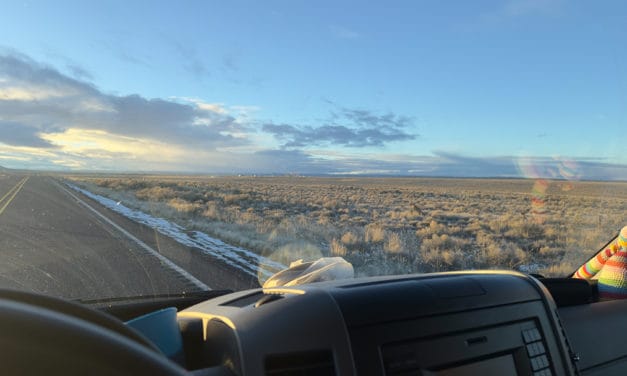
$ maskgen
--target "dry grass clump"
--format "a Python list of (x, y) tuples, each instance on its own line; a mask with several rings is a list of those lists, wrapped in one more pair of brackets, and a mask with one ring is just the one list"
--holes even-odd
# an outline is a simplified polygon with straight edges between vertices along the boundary
[(364, 240), (367, 243), (380, 243), (384, 241), (386, 236), (386, 231), (384, 227), (379, 224), (370, 224), (365, 227), (365, 231)]
[(145, 188), (138, 190), (135, 194), (136, 197), (141, 200), (154, 201), (159, 201), (163, 200), (170, 199), (177, 197), (177, 192), (170, 187), (152, 186), (154, 187)]
[(393, 253), (398, 253), (403, 252), (405, 248), (404, 247), (403, 242), (400, 235), (397, 233), (391, 233), (387, 238), (384, 245), (384, 249), (386, 252)]
[[(286, 252), (301, 247), (320, 250), (315, 254), (341, 256), (352, 262), (359, 274), (401, 273), (484, 268), (505, 268), (561, 276), (572, 271), (627, 223), (627, 183), (571, 182), (566, 190), (563, 181), (543, 181), (544, 192), (542, 197), (533, 194), (534, 180), (389, 178), (337, 178), (229, 177), (217, 178), (164, 176), (74, 177), (76, 183), (94, 192), (123, 202), (128, 206), (171, 220), (265, 255), (274, 255), (281, 249), (281, 257), (290, 258)], [(534, 210), (540, 204), (543, 211)]]
[(354, 232), (350, 231), (349, 231), (345, 233), (344, 233), (341, 238), (341, 242), (346, 245), (354, 245), (358, 243), (359, 242), (359, 238)]
[(334, 238), (331, 242), (330, 247), (330, 254), (333, 256), (345, 257), (347, 254), (347, 249), (341, 242)]
[(198, 203), (194, 203), (178, 198), (173, 198), (168, 201), (168, 206), (179, 212), (188, 214), (192, 214), (197, 211), (201, 209), (202, 205)]

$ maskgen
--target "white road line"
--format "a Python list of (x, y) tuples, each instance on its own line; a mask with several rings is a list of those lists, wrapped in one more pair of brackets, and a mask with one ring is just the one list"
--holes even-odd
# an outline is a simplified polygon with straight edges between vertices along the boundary
[(186, 279), (197, 287), (203, 290), (211, 290), (211, 288), (180, 267), (176, 264), (130, 233), (118, 225), (95, 209), (61, 185), (55, 182), (56, 185), (72, 197), (80, 204), (95, 214), (100, 218), (137, 244), (146, 251), (160, 260), (165, 265)]

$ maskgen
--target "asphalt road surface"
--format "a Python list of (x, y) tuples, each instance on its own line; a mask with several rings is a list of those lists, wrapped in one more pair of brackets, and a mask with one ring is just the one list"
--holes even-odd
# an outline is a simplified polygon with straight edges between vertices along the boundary
[(51, 176), (0, 173), (0, 287), (27, 290), (70, 299), (93, 299), (187, 292), (209, 289), (239, 289), (256, 287), (257, 281), (201, 252), (186, 247), (145, 226), (136, 223), (105, 208), (87, 197), (69, 189), (59, 180)]

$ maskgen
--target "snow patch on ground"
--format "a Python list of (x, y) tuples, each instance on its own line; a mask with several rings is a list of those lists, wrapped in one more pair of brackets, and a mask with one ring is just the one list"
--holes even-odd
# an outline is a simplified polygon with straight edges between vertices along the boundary
[(236, 246), (230, 245), (199, 231), (189, 231), (179, 225), (162, 218), (155, 217), (137, 210), (126, 207), (121, 203), (93, 193), (70, 183), (66, 183), (68, 187), (96, 201), (107, 208), (132, 220), (154, 229), (160, 233), (173, 239), (183, 245), (195, 248), (214, 257), (229, 265), (255, 277), (259, 275), (266, 277), (286, 268), (286, 266), (250, 251)]

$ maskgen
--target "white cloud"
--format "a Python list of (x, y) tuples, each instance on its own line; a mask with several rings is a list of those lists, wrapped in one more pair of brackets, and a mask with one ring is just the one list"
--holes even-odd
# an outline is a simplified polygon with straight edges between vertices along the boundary
[(0, 100), (11, 101), (27, 101), (44, 100), (63, 97), (69, 94), (61, 92), (55, 89), (36, 87), (19, 87), (7, 85), (8, 79), (3, 82), (0, 82)]
[(193, 104), (200, 110), (212, 112), (222, 114), (229, 114), (223, 103), (209, 103), (202, 100), (202, 99), (190, 97), (170, 97), (170, 99), (183, 101), (185, 103), (189, 103)]
[(63, 135), (66, 130), (73, 129), (104, 131), (111, 134), (138, 138), (193, 148), (212, 149), (246, 144), (247, 127), (232, 116), (221, 105), (195, 100), (182, 103), (170, 100), (145, 98), (138, 95), (118, 96), (104, 93), (87, 83), (64, 75), (52, 68), (40, 64), (20, 55), (0, 55), (0, 121), (15, 127), (20, 126), (29, 132), (22, 131), (19, 141), (6, 132), (0, 132), (0, 142), (29, 146), (44, 145), (44, 139), (39, 135), (55, 133)]

